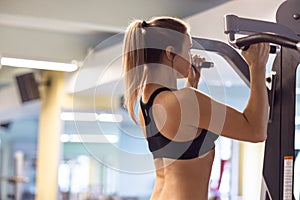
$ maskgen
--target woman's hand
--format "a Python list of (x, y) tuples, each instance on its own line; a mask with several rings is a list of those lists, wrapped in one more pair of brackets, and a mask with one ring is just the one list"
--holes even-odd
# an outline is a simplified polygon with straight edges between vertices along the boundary
[(252, 66), (259, 67), (265, 67), (268, 60), (269, 53), (270, 49), (270, 47), (269, 43), (257, 43), (259, 44), (254, 44), (250, 46), (248, 50), (244, 51), (241, 52), (241, 53), (245, 59), (249, 67), (254, 67)]
[(192, 65), (189, 70), (189, 73), (187, 79), (186, 86), (191, 87), (197, 88), (201, 74), (201, 66), (204, 61), (205, 63), (205, 58), (201, 58), (200, 56), (196, 55), (195, 55), (191, 58), (192, 64)]

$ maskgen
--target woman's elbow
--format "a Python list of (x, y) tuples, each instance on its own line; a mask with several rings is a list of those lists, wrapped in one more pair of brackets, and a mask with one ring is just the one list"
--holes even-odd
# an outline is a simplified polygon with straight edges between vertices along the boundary
[(265, 128), (261, 128), (263, 129), (255, 130), (253, 133), (253, 137), (252, 137), (250, 142), (254, 143), (258, 143), (263, 142), (267, 139), (267, 129)]
[(259, 143), (263, 142), (267, 139), (267, 135), (265, 134), (266, 135), (262, 135), (253, 139), (252, 143)]

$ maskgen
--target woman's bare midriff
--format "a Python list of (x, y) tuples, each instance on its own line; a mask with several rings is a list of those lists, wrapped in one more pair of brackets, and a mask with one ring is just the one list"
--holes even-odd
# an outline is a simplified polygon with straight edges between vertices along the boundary
[[(153, 192), (150, 200), (208, 200), (208, 185), (215, 151), (212, 150), (208, 153), (200, 157), (188, 160), (177, 160), (166, 158), (157, 158), (153, 160), (156, 168), (156, 178)], [(175, 103), (171, 107), (172, 109), (166, 111), (167, 114), (158, 112), (165, 109), (162, 109), (168, 107), (163, 103), (168, 102), (172, 102), (171, 98), (175, 92), (170, 93), (164, 92), (154, 100), (153, 105), (158, 105), (162, 106), (158, 108), (154, 106), (152, 110), (155, 122), (161, 134), (173, 141), (177, 141), (179, 142), (192, 140), (200, 135), (203, 130), (194, 126), (190, 126), (186, 119), (181, 117), (181, 113), (183, 116), (183, 109), (178, 109), (181, 105)], [(147, 102), (153, 92), (156, 88), (150, 88), (149, 86), (144, 89), (143, 97), (145, 98), (142, 102)], [(142, 129), (144, 133), (145, 137), (147, 137), (143, 115), (141, 109), (139, 109), (139, 117)], [(176, 95), (180, 99), (181, 92)], [(174, 136), (176, 137), (181, 140), (174, 140)], [(179, 124), (182, 126), (174, 126)], [(191, 134), (182, 134), (184, 133), (189, 133)], [(196, 133), (195, 135), (191, 133)]]
[(189, 160), (175, 160), (163, 158), (157, 158), (154, 160), (156, 168), (156, 180), (153, 192), (150, 200), (208, 200), (208, 185), (210, 177), (212, 164), (214, 157), (214, 150), (211, 150), (207, 155)]

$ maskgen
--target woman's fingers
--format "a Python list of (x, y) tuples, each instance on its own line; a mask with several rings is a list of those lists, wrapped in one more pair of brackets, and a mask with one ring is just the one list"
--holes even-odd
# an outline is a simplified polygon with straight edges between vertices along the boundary
[(192, 64), (193, 64), (197, 67), (201, 67), (202, 63), (205, 62), (205, 58), (202, 58), (198, 55), (194, 55), (192, 58)]
[(265, 66), (267, 62), (269, 54), (270, 48), (270, 47), (269, 43), (257, 43), (259, 44), (254, 44), (250, 46), (248, 50), (240, 52), (242, 53), (242, 54), (249, 66), (252, 65), (261, 66)]

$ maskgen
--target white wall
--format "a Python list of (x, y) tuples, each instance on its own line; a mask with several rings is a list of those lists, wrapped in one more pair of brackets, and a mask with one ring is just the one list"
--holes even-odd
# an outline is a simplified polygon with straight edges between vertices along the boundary
[(227, 41), (227, 37), (224, 33), (224, 28), (223, 17), (227, 14), (233, 14), (241, 17), (258, 19), (262, 20), (273, 21), (275, 22), (275, 16), (277, 9), (282, 2), (285, 2), (282, 0), (234, 0), (211, 9), (205, 11), (187, 18), (186, 17), (186, 21), (190, 24), (192, 36), (196, 36), (224, 41)]

